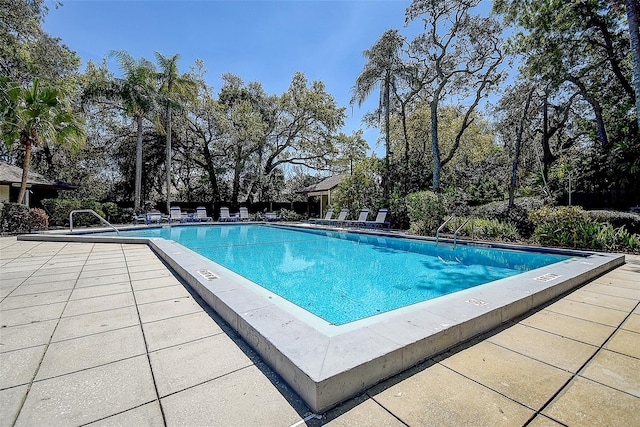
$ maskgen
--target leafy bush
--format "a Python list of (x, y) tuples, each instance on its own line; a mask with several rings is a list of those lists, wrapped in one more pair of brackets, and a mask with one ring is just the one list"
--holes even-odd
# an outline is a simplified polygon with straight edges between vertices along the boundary
[(579, 207), (562, 207), (556, 208), (544, 207), (531, 213), (529, 218), (536, 224), (535, 235), (538, 242), (545, 245), (601, 250), (640, 252), (640, 235), (628, 232), (624, 226), (616, 228), (612, 224), (596, 222), (586, 211)]
[(532, 236), (536, 225), (529, 219), (529, 213), (544, 206), (544, 200), (533, 197), (523, 197), (515, 199), (513, 208), (508, 213), (508, 201), (499, 201), (476, 207), (474, 212), (477, 217), (491, 219), (495, 219), (502, 222), (508, 222), (514, 225), (519, 235), (524, 238), (528, 238)]
[(504, 194), (502, 189), (496, 179), (487, 175), (482, 175), (476, 184), (469, 187), (468, 192), (470, 196), (469, 202), (475, 205), (482, 204), (503, 198)]
[(588, 215), (595, 221), (601, 223), (607, 222), (617, 228), (624, 226), (630, 233), (640, 233), (640, 215), (635, 213), (604, 210), (593, 210), (587, 211)]
[(475, 239), (499, 241), (515, 241), (520, 238), (514, 225), (508, 222), (496, 220), (497, 219), (475, 218), (457, 217), (448, 222), (443, 231), (446, 233), (452, 234), (464, 223), (457, 236), (463, 236)]
[(110, 222), (114, 221), (115, 222), (116, 217), (117, 219), (119, 209), (117, 204), (112, 202), (104, 202), (106, 203), (102, 203), (101, 208), (105, 215), (105, 219)]
[(39, 208), (33, 208), (29, 210), (29, 220), (31, 229), (46, 230), (49, 223), (48, 216), (44, 210)]
[(72, 210), (81, 209), (81, 204), (79, 200), (73, 199), (43, 199), (42, 203), (49, 216), (49, 222), (50, 226), (58, 226), (62, 227), (69, 226), (69, 215)]
[(299, 214), (292, 210), (284, 209), (285, 208), (281, 209), (280, 214), (281, 220), (286, 221), (302, 221), (304, 218), (304, 216)]
[(410, 222), (406, 200), (404, 197), (400, 197), (397, 193), (391, 195), (389, 203), (389, 208), (387, 220), (392, 224), (394, 228), (406, 230), (410, 227)]
[(24, 233), (29, 233), (31, 228), (29, 214), (29, 208), (23, 204), (13, 203), (4, 203), (2, 211), (2, 231), (13, 234)]
[(428, 191), (413, 193), (407, 195), (406, 200), (407, 211), (410, 222), (410, 227), (409, 232), (414, 234), (423, 235), (435, 234), (447, 213), (447, 202), (444, 196)]

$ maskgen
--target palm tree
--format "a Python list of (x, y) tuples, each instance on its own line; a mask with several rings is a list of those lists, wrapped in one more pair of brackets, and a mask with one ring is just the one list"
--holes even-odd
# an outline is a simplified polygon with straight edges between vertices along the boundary
[(156, 59), (160, 69), (158, 76), (161, 84), (160, 91), (161, 102), (164, 104), (166, 113), (166, 158), (165, 162), (166, 176), (166, 191), (167, 195), (166, 202), (167, 213), (170, 209), (171, 199), (170, 197), (171, 179), (172, 111), (174, 107), (179, 105), (179, 100), (186, 97), (190, 92), (194, 93), (197, 85), (191, 79), (179, 75), (177, 62), (180, 58), (180, 54), (176, 54), (170, 57), (166, 57), (159, 52), (155, 52)]
[(41, 141), (48, 141), (71, 146), (72, 150), (77, 149), (84, 140), (85, 134), (83, 123), (80, 116), (73, 112), (68, 104), (62, 101), (63, 94), (59, 89), (50, 87), (41, 88), (36, 78), (30, 88), (24, 88), (17, 84), (13, 84), (6, 81), (2, 81), (2, 112), (1, 133), (6, 145), (10, 146), (19, 141), (24, 150), (23, 170), (20, 189), (17, 202), (22, 203), (25, 195), (32, 148), (37, 146)]
[(115, 56), (124, 78), (113, 78), (106, 81), (92, 81), (86, 89), (83, 98), (100, 98), (118, 101), (122, 104), (117, 107), (122, 109), (125, 114), (133, 118), (136, 125), (137, 136), (136, 141), (136, 153), (134, 199), (134, 210), (139, 211), (141, 203), (142, 173), (142, 139), (143, 121), (153, 109), (156, 98), (156, 91), (154, 85), (156, 75), (155, 66), (149, 61), (144, 58), (136, 60), (127, 51), (111, 51), (109, 56)]
[(351, 103), (357, 102), (360, 107), (376, 87), (380, 85), (380, 100), (379, 107), (384, 109), (385, 143), (385, 173), (383, 186), (385, 199), (388, 199), (389, 187), (388, 179), (389, 171), (390, 131), (390, 96), (391, 90), (396, 81), (398, 74), (402, 68), (402, 61), (399, 54), (404, 40), (397, 30), (387, 30), (374, 45), (372, 48), (363, 52), (368, 61), (365, 65), (363, 70), (357, 78), (353, 91)]

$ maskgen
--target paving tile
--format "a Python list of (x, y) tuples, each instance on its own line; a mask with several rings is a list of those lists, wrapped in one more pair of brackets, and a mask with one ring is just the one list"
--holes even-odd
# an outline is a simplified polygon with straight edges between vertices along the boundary
[(245, 355), (231, 339), (224, 334), (220, 334), (172, 347), (167, 348), (150, 353), (150, 358), (159, 395), (164, 396), (225, 375), (252, 364), (251, 360)]
[(101, 268), (91, 269), (84, 269), (80, 274), (79, 278), (83, 281), (86, 279), (101, 277), (107, 275), (128, 275), (128, 270), (125, 263), (119, 263), (117, 267), (112, 263), (101, 264)]
[(147, 427), (155, 427), (165, 425), (158, 400), (127, 411), (86, 425), (94, 427), (117, 427), (124, 426)]
[(606, 386), (601, 385), (577, 376), (556, 398), (542, 413), (568, 426), (628, 426), (637, 425), (640, 408), (640, 399)]
[(307, 411), (296, 411), (296, 406), (301, 406), (300, 401), (291, 401), (297, 397), (282, 391), (281, 386), (275, 385), (255, 366), (250, 366), (217, 379), (166, 397), (162, 399), (162, 403), (167, 425), (204, 426), (206, 425), (256, 427), (273, 426), (290, 426), (299, 421), (301, 417)]
[(366, 427), (370, 426), (383, 427), (401, 427), (405, 425), (387, 411), (374, 400), (370, 398), (365, 394), (351, 400), (327, 413), (323, 414), (322, 419), (310, 418), (304, 425), (311, 427), (319, 426), (338, 427)]
[(594, 283), (600, 283), (608, 285), (613, 285), (619, 287), (631, 289), (636, 290), (640, 290), (640, 284), (637, 278), (637, 274), (634, 276), (625, 276), (621, 278), (619, 277), (602, 277), (595, 280)]
[(138, 304), (142, 304), (167, 300), (178, 298), (189, 297), (191, 296), (182, 284), (177, 284), (179, 285), (138, 291), (135, 292), (135, 299)]
[(607, 343), (605, 346), (606, 349), (630, 356), (640, 359), (640, 334), (622, 329), (617, 331)]
[(566, 299), (607, 308), (629, 312), (635, 307), (638, 301), (625, 298), (602, 294), (581, 289), (568, 295)]
[(626, 392), (640, 398), (640, 359), (605, 350), (600, 350), (580, 373), (581, 376), (606, 385), (621, 391)]
[(581, 289), (587, 290), (591, 292), (597, 293), (635, 300), (636, 302), (640, 300), (640, 293), (638, 290), (621, 287), (609, 284), (602, 284), (595, 282), (597, 283), (591, 283), (587, 285)]
[(160, 349), (223, 333), (221, 328), (206, 312), (199, 312), (143, 324), (143, 328), (147, 345), (150, 352)]
[(640, 315), (636, 314), (631, 314), (627, 319), (622, 325), (621, 328), (625, 330), (632, 331), (638, 333), (640, 333)]
[(69, 300), (77, 300), (101, 296), (113, 295), (123, 293), (132, 293), (130, 282), (122, 282), (118, 283), (110, 284), (78, 288), (74, 289)]
[(618, 327), (625, 318), (628, 312), (606, 308), (574, 301), (564, 298), (554, 303), (545, 308), (547, 310), (558, 313), (611, 326)]
[(22, 404), (22, 401), (27, 392), (28, 386), (26, 385), (0, 390), (0, 414), (0, 427), (11, 427), (17, 417)]
[(71, 281), (61, 281), (59, 282), (43, 283), (26, 285), (24, 284), (21, 285), (11, 293), (11, 296), (18, 296), (25, 295), (42, 293), (47, 292), (52, 292), (73, 289), (75, 282)]
[(15, 425), (20, 426), (31, 426), (38, 425), (57, 426), (80, 425), (101, 419), (142, 405), (156, 399), (151, 373), (146, 356), (139, 356), (94, 368), (42, 381), (34, 382)]
[(447, 357), (447, 354), (443, 355), (444, 359), (439, 363), (483, 385), (535, 410), (540, 409), (571, 377), (570, 373), (535, 360), (485, 341)]
[(131, 282), (133, 289), (137, 291), (141, 290), (150, 289), (168, 286), (173, 286), (181, 284), (179, 280), (173, 276), (169, 277), (165, 277), (148, 279), (140, 280), (132, 280)]
[(0, 327), (14, 326), (16, 325), (27, 324), (49, 320), (56, 319), (60, 317), (65, 306), (65, 303), (56, 303), (39, 306), (22, 308), (0, 311)]
[(26, 279), (23, 283), (23, 285), (33, 285), (46, 284), (58, 282), (64, 282), (73, 283), (78, 279), (80, 272), (71, 272), (61, 273), (63, 272), (56, 274), (47, 274), (37, 275), (35, 274)]
[(50, 278), (54, 278), (55, 281), (64, 280), (75, 280), (81, 273), (82, 267), (81, 265), (73, 267), (70, 267), (66, 265), (53, 266), (46, 264), (31, 274), (31, 278), (34, 279), (46, 278), (47, 280)]
[(43, 346), (33, 347), (8, 352), (0, 353), (0, 389), (12, 387), (27, 384), (32, 381), (35, 375), (46, 348), (44, 344)]
[(131, 326), (140, 324), (136, 307), (132, 306), (112, 310), (104, 311), (60, 319), (58, 326), (53, 336), (53, 341), (57, 341), (79, 337), (102, 332)]
[(116, 294), (83, 299), (79, 300), (69, 301), (63, 313), (63, 317), (67, 317), (120, 308), (131, 306), (135, 306), (135, 302), (132, 292)]
[(517, 324), (488, 338), (488, 341), (540, 361), (570, 372), (577, 372), (590, 357), (597, 351), (597, 347), (583, 343), (523, 325)]
[(0, 328), (0, 352), (4, 352), (46, 344), (49, 342), (59, 320), (55, 319), (49, 321), (45, 321), (15, 326)]
[(140, 316), (143, 323), (151, 322), (168, 318), (202, 311), (202, 307), (190, 297), (186, 298), (180, 298), (145, 304), (138, 305)]
[(87, 278), (90, 275), (86, 273), (97, 271), (102, 273), (107, 272), (113, 269), (123, 270), (127, 270), (127, 263), (123, 260), (119, 260), (115, 261), (96, 263), (92, 263), (85, 265), (82, 271), (83, 275), (87, 274)]
[(83, 337), (52, 343), (49, 347), (37, 375), (36, 380), (40, 380), (66, 374), (136, 356), (146, 354), (145, 344), (140, 327), (136, 326), (104, 332)]
[(529, 427), (567, 427), (543, 415), (538, 414), (529, 424), (526, 425)]
[(521, 324), (535, 328), (596, 346), (602, 345), (615, 331), (614, 327), (609, 326), (561, 314), (546, 310), (542, 310), (518, 322)]
[(47, 292), (36, 294), (32, 294), (16, 296), (10, 296), (4, 299), (0, 304), (0, 310), (4, 310), (18, 308), (23, 308), (67, 301), (72, 291), (69, 289), (60, 291)]
[(404, 423), (411, 426), (522, 426), (533, 415), (533, 411), (439, 364), (434, 364), (398, 382), (395, 378), (382, 383), (370, 390), (369, 394), (381, 405)]
[(139, 280), (152, 279), (164, 277), (173, 277), (173, 274), (167, 269), (163, 266), (162, 268), (146, 271), (138, 272), (134, 272), (130, 273), (131, 280)]
[(89, 277), (78, 279), (76, 286), (78, 287), (93, 286), (105, 284), (110, 284), (117, 283), (126, 282), (130, 280), (128, 273), (120, 273), (114, 274), (102, 275), (98, 277)]

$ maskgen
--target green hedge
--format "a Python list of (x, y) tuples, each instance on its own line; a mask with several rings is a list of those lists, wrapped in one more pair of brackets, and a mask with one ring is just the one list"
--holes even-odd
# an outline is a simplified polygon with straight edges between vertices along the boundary
[[(133, 216), (133, 209), (120, 209), (115, 203), (109, 202), (102, 203), (88, 199), (57, 199), (44, 199), (42, 203), (49, 216), (49, 221), (51, 226), (65, 227), (69, 227), (69, 215), (72, 210), (91, 209), (111, 223), (116, 224), (120, 224), (131, 223)], [(97, 225), (102, 223), (96, 217), (88, 213), (80, 213), (73, 216), (74, 226), (80, 226)]]
[(617, 228), (624, 227), (631, 233), (640, 233), (640, 215), (635, 213), (604, 210), (592, 210), (587, 212), (588, 214), (594, 221), (602, 223), (608, 223)]
[(624, 227), (615, 227), (607, 222), (596, 222), (583, 208), (575, 207), (559, 207), (555, 208), (545, 207), (530, 213), (530, 219), (536, 225), (535, 232), (535, 238), (538, 243), (549, 246), (570, 247), (580, 249), (634, 252), (640, 252), (640, 235), (631, 233)]
[(429, 191), (421, 191), (423, 192), (412, 193), (406, 196), (406, 206), (410, 224), (409, 232), (413, 234), (424, 235), (434, 235), (448, 213), (446, 196)]
[(0, 203), (0, 228), (3, 233), (16, 234), (28, 233), (34, 230), (42, 230), (48, 228), (48, 217), (45, 211), (37, 208), (29, 209), (26, 205), (15, 203)]
[(515, 227), (519, 235), (524, 238), (530, 238), (533, 234), (535, 229), (535, 225), (529, 218), (529, 213), (544, 207), (544, 200), (533, 197), (524, 197), (515, 199), (513, 208), (508, 213), (508, 201), (499, 201), (476, 207), (473, 212), (477, 217), (497, 220), (501, 222), (509, 222)]
[(452, 234), (461, 226), (458, 236), (463, 236), (475, 239), (511, 242), (516, 241), (520, 238), (514, 225), (509, 222), (501, 221), (496, 219), (478, 218), (472, 218), (467, 221), (468, 217), (456, 217), (449, 221), (443, 230), (444, 233)]

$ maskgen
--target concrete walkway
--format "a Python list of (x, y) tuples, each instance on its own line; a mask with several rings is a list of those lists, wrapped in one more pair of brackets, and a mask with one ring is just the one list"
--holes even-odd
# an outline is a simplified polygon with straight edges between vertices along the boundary
[(534, 313), (424, 363), (373, 388), (317, 418), (269, 367), (144, 245), (25, 242), (7, 236), (0, 241), (0, 426), (104, 425), (153, 426), (404, 426), (523, 426), (623, 426), (640, 425), (640, 257), (627, 256), (627, 264), (603, 276)]

